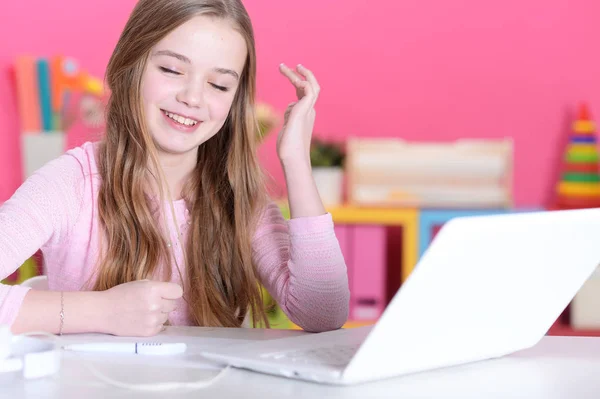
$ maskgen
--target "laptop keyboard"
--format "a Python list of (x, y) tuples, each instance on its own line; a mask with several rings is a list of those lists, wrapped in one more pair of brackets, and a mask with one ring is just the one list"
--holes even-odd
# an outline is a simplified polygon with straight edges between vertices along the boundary
[(277, 361), (290, 362), (298, 364), (338, 366), (343, 366), (347, 365), (358, 349), (359, 345), (336, 345), (324, 347), (291, 351), (280, 352), (265, 354), (260, 357)]

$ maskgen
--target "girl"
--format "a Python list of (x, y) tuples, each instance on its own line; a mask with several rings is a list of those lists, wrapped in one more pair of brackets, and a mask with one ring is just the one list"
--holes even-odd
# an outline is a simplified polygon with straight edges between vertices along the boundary
[(133, 10), (108, 64), (106, 79), (110, 93), (105, 136), (100, 143), (85, 143), (39, 169), (0, 209), (0, 276), (7, 276), (41, 247), (50, 291), (34, 290), (22, 286), (0, 287), (0, 323), (10, 325), (13, 332), (43, 330), (58, 333), (96, 332), (132, 336), (149, 336), (160, 332), (164, 324), (239, 327), (249, 312), (254, 322), (266, 320), (260, 289), (261, 284), (269, 291), (291, 320), (309, 332), (340, 328), (347, 318), (349, 297), (346, 267), (334, 232), (331, 216), (325, 211), (311, 177), (309, 150), (319, 86), (311, 71), (299, 65), (295, 71), (282, 64), (280, 71), (296, 89), (298, 101), (289, 105), (276, 147), (286, 180), (292, 220), (285, 222), (277, 206), (267, 200), (254, 148), (257, 125), (254, 112), (256, 61), (255, 47), (251, 22), (240, 0), (141, 0)]

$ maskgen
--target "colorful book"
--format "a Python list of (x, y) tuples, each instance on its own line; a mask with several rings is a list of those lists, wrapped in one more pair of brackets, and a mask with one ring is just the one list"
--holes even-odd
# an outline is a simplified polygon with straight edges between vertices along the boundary
[(37, 62), (37, 69), (39, 89), (39, 101), (41, 113), (42, 130), (46, 132), (52, 131), (52, 117), (51, 94), (51, 88), (50, 67), (47, 59), (41, 57)]
[(39, 93), (37, 79), (37, 64), (35, 59), (30, 56), (19, 56), (15, 62), (15, 73), (18, 102), (18, 109), (20, 120), (21, 131), (25, 133), (35, 133), (41, 131), (41, 113), (39, 105)]

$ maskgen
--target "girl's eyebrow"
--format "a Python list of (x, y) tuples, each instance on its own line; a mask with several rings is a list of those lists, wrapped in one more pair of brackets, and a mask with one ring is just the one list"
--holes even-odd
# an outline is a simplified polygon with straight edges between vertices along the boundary
[(232, 70), (224, 68), (213, 68), (213, 71), (222, 74), (227, 74), (232, 76), (237, 80), (239, 80), (239, 76), (238, 73)]
[[(177, 59), (187, 64), (191, 64), (191, 60), (187, 57), (181, 54), (168, 50), (159, 50), (154, 53), (153, 56), (169, 56)], [(213, 71), (222, 74), (227, 74), (233, 76), (237, 80), (239, 80), (239, 74), (235, 71), (225, 68), (213, 68)]]
[(168, 50), (159, 50), (154, 53), (154, 56), (161, 56), (163, 55), (173, 57), (185, 63), (190, 64), (191, 64), (191, 60), (187, 57), (181, 54)]

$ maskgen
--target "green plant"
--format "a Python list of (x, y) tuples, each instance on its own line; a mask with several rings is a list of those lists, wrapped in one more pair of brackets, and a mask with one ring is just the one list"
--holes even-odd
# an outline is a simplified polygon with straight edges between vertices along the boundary
[(345, 159), (345, 152), (342, 144), (334, 142), (328, 141), (313, 137), (311, 144), (310, 156), (312, 167), (342, 167)]

